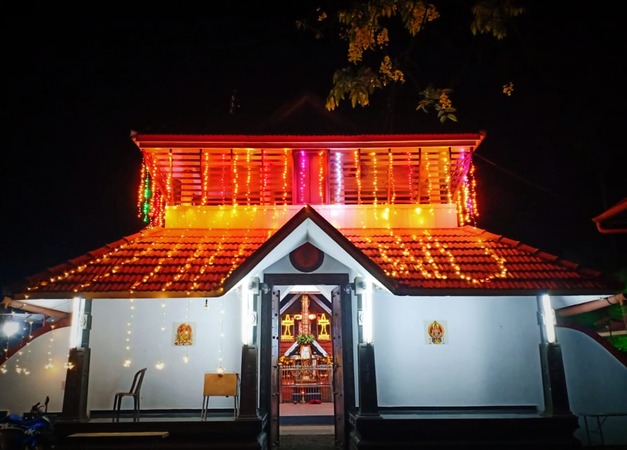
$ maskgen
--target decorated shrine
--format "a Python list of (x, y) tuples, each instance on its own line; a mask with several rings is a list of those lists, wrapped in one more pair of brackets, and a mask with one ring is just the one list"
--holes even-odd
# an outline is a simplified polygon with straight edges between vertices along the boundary
[(330, 330), (331, 320), (330, 302), (319, 294), (302, 293), (294, 297), (282, 308), (281, 319), (280, 354), (279, 363), (281, 375), (281, 402), (292, 402), (297, 403), (331, 401), (332, 363), (333, 359)]

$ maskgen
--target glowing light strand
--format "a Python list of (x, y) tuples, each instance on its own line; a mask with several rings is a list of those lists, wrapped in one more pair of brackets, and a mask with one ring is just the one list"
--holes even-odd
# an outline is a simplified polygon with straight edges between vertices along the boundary
[(335, 198), (335, 204), (343, 204), (344, 185), (343, 166), (342, 156), (342, 152), (338, 151), (335, 154), (335, 177), (336, 181)]
[(123, 367), (130, 367), (132, 363), (132, 357), (131, 359), (132, 351), (133, 328), (135, 320), (135, 303), (132, 297), (129, 301), (129, 317), (126, 324), (127, 327), (126, 332), (125, 341), (125, 345), (126, 357), (122, 363)]
[(173, 152), (171, 148), (168, 153), (169, 161), (169, 170), (167, 175), (166, 190), (167, 195), (166, 196), (166, 205), (173, 205)]
[(307, 185), (307, 177), (306, 170), (307, 166), (306, 155), (305, 151), (301, 150), (299, 153), (299, 179), (298, 194), (299, 198), (298, 199), (298, 203), (303, 204), (305, 203), (305, 189)]
[(252, 172), (251, 163), (251, 157), (252, 149), (246, 149), (246, 205), (250, 207), (251, 201), (250, 197), (251, 193), (251, 176)]
[(150, 226), (163, 226), (165, 219), (165, 199), (163, 194), (156, 184), (152, 182), (158, 172), (159, 174), (156, 159), (150, 157), (149, 174), (151, 174), (152, 195), (150, 199)]
[(357, 204), (361, 204), (361, 190), (362, 186), (361, 179), (361, 169), (360, 154), (360, 150), (358, 149), (353, 152), (355, 169), (355, 174), (357, 186)]
[(450, 168), (451, 167), (450, 162), (450, 149), (447, 151), (442, 151), (442, 160), (441, 167), (443, 167), (444, 177), (444, 186), (442, 187), (445, 193), (447, 199), (446, 203), (452, 203), (451, 181)]
[(319, 201), (321, 204), (325, 203), (325, 180), (324, 176), (326, 171), (325, 169), (326, 165), (325, 164), (324, 151), (320, 150), (318, 154), (319, 159), (318, 164), (319, 165), (318, 172), (318, 189)]
[[(414, 168), (412, 162), (412, 152), (408, 150), (407, 155), (408, 176), (409, 198), (409, 203), (415, 203), (414, 188)], [(418, 203), (420, 202), (415, 202)]]
[(237, 152), (232, 153), (233, 160), (232, 158), (232, 174), (233, 186), (232, 205), (237, 207), (238, 203), (237, 198), (239, 193), (238, 164), (239, 156)]
[(218, 351), (218, 364), (217, 373), (224, 373), (223, 358), (223, 352), (224, 330), (224, 317), (225, 309), (224, 311), (223, 297), (220, 300), (220, 341)]
[(388, 150), (388, 204), (395, 204), (396, 200), (396, 190), (394, 172), (394, 155), (390, 147)]
[[(411, 236), (411, 240), (420, 244), (421, 257), (413, 253), (404, 242), (402, 236), (395, 234), (392, 229), (387, 234), (392, 238), (391, 242), (376, 236), (369, 236), (365, 237), (366, 242), (377, 249), (378, 254), (384, 264), (386, 275), (395, 278), (409, 275), (411, 267), (427, 279), (448, 279), (447, 271), (452, 271), (456, 277), (472, 284), (481, 284), (489, 282), (496, 278), (507, 278), (506, 258), (501, 257), (482, 240), (478, 238), (477, 243), (482, 252), (492, 259), (497, 268), (493, 273), (480, 277), (474, 277), (465, 273), (446, 244), (442, 243), (425, 230), (421, 236), (415, 235)], [(436, 262), (436, 255), (443, 256), (446, 264)]]
[(373, 179), (373, 189), (372, 193), (373, 201), (373, 205), (376, 209), (378, 202), (378, 186), (377, 163), (377, 155), (374, 151), (370, 153), (372, 163)]
[(209, 190), (210, 166), (210, 153), (205, 150), (202, 153), (201, 161), (202, 167), (202, 184), (201, 205), (208, 205)]
[(269, 168), (267, 167), (266, 156), (266, 152), (263, 148), (261, 151), (261, 187), (260, 200), (260, 204), (268, 204), (268, 173)]
[(164, 300), (160, 306), (162, 311), (161, 315), (160, 334), (160, 340), (158, 350), (159, 358), (154, 365), (157, 370), (162, 370), (165, 368), (165, 364), (163, 360), (163, 347), (164, 337), (166, 329), (165, 321), (166, 317), (166, 304)]
[(283, 150), (283, 161), (282, 182), (282, 186), (283, 190), (282, 195), (283, 205), (288, 205), (288, 189), (289, 159), (288, 157), (290, 150), (285, 148)]
[[(221, 166), (220, 184), (221, 200), (221, 205), (226, 205), (226, 175), (227, 167), (226, 154), (222, 153), (221, 156), (222, 161)], [(232, 149), (231, 152), (232, 155)]]

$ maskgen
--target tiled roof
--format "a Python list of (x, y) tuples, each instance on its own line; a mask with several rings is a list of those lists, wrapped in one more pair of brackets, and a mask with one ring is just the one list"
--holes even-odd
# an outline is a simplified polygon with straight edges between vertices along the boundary
[(467, 226), (462, 228), (409, 230), (342, 230), (343, 234), (379, 267), (394, 283), (394, 291), (398, 294), (411, 294), (417, 291), (422, 294), (442, 295), (448, 291), (452, 294), (462, 291), (473, 291), (468, 293), (497, 294), (506, 293), (512, 295), (543, 291), (570, 294), (599, 291), (615, 288), (614, 282), (599, 272), (583, 268), (574, 263), (523, 244), (474, 227)]
[(226, 280), (246, 259), (266, 241), (272, 232), (267, 230), (219, 230), (151, 228), (113, 243), (32, 277), (22, 291), (23, 297), (54, 298), (61, 297), (65, 298), (80, 294), (95, 298), (100, 297), (151, 297), (186, 296), (188, 292), (199, 293), (209, 296), (221, 295)]
[(359, 263), (397, 295), (528, 295), (542, 291), (566, 294), (604, 294), (619, 287), (600, 273), (582, 268), (575, 264), (503, 237), (472, 227), (448, 229), (336, 229), (314, 212), (305, 210), (279, 230), (226, 229), (222, 230), (152, 228), (128, 237), (30, 278), (27, 284), (13, 291), (13, 298), (68, 298), (79, 294), (91, 298), (218, 296), (232, 287), (281, 240), (306, 218), (314, 220)]

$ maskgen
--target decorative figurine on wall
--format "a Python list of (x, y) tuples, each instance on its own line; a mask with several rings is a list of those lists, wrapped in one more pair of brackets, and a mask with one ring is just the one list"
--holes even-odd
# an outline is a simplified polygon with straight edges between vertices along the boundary
[(175, 333), (174, 346), (189, 346), (193, 345), (193, 327), (191, 323), (185, 322), (177, 325), (175, 329)]
[(442, 321), (437, 321), (435, 320), (431, 322), (425, 321), (426, 329), (426, 340), (428, 344), (434, 344), (438, 345), (447, 343), (446, 322)]

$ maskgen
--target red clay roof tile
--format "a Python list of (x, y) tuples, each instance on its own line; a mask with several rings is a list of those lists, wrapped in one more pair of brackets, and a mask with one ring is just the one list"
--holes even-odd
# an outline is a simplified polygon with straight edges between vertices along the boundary
[[(606, 292), (614, 287), (613, 281), (606, 279), (599, 273), (520, 243), (476, 228), (468, 227), (446, 229), (344, 229), (334, 238), (347, 241), (341, 244), (359, 262), (380, 271), (375, 276), (386, 277), (380, 281), (399, 295), (447, 295), (453, 292), (461, 295), (492, 294), (496, 295), (528, 293), (546, 290), (567, 293)], [(237, 268), (262, 247), (276, 230), (257, 230), (227, 229), (221, 230), (152, 228), (88, 253), (33, 277), (12, 294), (17, 298), (66, 298), (78, 294), (92, 298), (153, 296), (156, 292), (173, 297), (188, 296), (222, 296), (225, 284)]]

